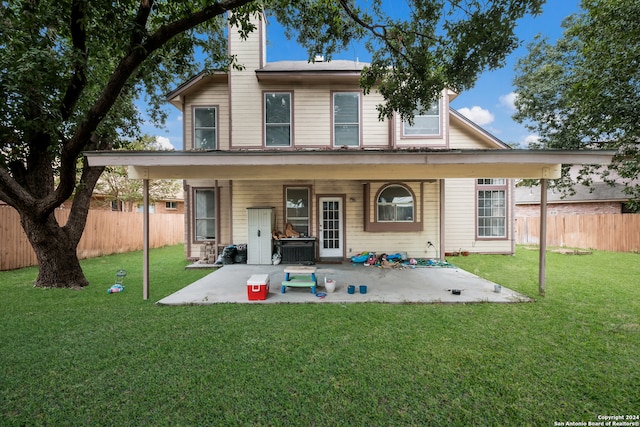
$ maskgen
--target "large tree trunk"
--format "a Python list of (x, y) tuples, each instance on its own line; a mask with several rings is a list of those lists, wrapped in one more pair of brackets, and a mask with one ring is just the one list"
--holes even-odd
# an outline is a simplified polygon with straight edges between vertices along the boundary
[(19, 210), (21, 218), (21, 224), (37, 256), (39, 267), (39, 273), (34, 285), (35, 287), (50, 288), (65, 288), (80, 289), (89, 284), (84, 275), (77, 256), (77, 247), (85, 227), (92, 193), (96, 183), (104, 169), (103, 167), (93, 168), (87, 166), (86, 161), (77, 187), (70, 214), (66, 224), (62, 227), (58, 222), (53, 211), (47, 214), (42, 214), (32, 210)]
[(39, 267), (39, 273), (34, 285), (35, 287), (52, 288), (67, 288), (80, 289), (89, 284), (85, 277), (79, 262), (76, 251), (78, 241), (70, 236), (67, 228), (59, 226), (53, 212), (45, 218), (40, 220), (26, 215), (21, 215), (21, 222), (24, 230), (37, 256)]

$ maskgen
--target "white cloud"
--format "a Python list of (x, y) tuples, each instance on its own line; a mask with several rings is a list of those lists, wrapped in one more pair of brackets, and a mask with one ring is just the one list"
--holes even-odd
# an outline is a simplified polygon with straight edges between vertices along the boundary
[(526, 137), (525, 136), (524, 142), (525, 146), (529, 147), (532, 144), (536, 144), (539, 142), (540, 138), (538, 135), (533, 134)]
[(513, 92), (508, 93), (499, 97), (499, 101), (500, 105), (504, 106), (513, 111), (515, 111), (516, 110), (515, 105), (515, 101), (518, 97), (517, 93)]
[(156, 136), (156, 138), (155, 145), (158, 150), (175, 150), (175, 148), (171, 143), (169, 139), (169, 138), (162, 136)]
[(486, 125), (492, 123), (495, 119), (494, 115), (490, 112), (478, 106), (474, 106), (470, 108), (464, 107), (457, 110), (463, 115), (474, 122), (479, 125)]

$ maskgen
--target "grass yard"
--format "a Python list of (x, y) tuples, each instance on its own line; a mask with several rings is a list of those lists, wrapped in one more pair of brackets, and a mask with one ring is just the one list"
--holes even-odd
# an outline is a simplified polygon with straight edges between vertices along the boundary
[[(534, 303), (511, 304), (419, 305), (349, 304), (232, 305), (160, 307), (153, 303), (209, 272), (184, 270), (183, 246), (151, 250), (151, 301), (142, 301), (142, 254), (137, 252), (82, 261), (90, 286), (82, 291), (34, 289), (31, 285), (37, 273), (33, 268), (0, 273), (0, 426), (45, 425), (334, 425), (387, 426), (394, 425), (553, 426), (555, 422), (598, 422), (598, 416), (638, 416), (640, 412), (640, 255), (597, 252), (590, 256), (548, 255), (547, 296)], [(454, 264), (529, 296), (537, 297), (537, 252), (519, 248), (516, 256), (469, 256), (450, 259)], [(118, 268), (129, 270), (123, 294), (106, 294)]]

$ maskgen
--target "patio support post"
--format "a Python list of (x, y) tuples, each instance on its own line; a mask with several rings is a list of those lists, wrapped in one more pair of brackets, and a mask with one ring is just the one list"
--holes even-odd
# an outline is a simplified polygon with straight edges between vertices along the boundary
[(445, 261), (445, 179), (439, 179), (439, 198), (440, 202), (439, 207), (439, 227), (440, 231), (439, 240), (440, 242), (439, 247), (440, 260)]
[(541, 190), (540, 211), (540, 215), (539, 256), (539, 292), (540, 296), (545, 296), (546, 265), (546, 247), (547, 225), (547, 195), (548, 179), (541, 179)]
[(143, 183), (143, 300), (149, 300), (149, 180), (144, 178)]

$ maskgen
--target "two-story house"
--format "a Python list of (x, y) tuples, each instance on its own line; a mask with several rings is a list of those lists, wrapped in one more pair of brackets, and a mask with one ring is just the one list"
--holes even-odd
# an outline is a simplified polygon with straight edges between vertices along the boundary
[[(245, 69), (197, 76), (182, 85), (169, 95), (168, 100), (183, 112), (185, 150), (239, 151), (268, 152), (270, 156), (288, 152), (358, 153), (363, 156), (378, 152), (397, 153), (402, 151), (456, 149), (508, 149), (506, 145), (476, 126), (448, 106), (455, 94), (447, 92), (425, 113), (416, 117), (412, 126), (397, 119), (379, 121), (376, 106), (384, 100), (375, 92), (365, 96), (357, 83), (365, 63), (341, 60), (328, 62), (286, 61), (270, 63), (266, 61), (265, 26), (259, 23), (259, 30), (242, 41), (237, 33), (230, 31), (229, 49)], [(263, 179), (259, 166), (247, 169), (247, 179), (194, 179), (186, 181), (188, 257), (198, 257), (200, 244), (212, 238), (221, 244), (249, 243), (250, 216), (246, 210), (257, 207), (274, 207), (275, 229), (282, 232), (288, 222), (302, 235), (317, 239), (316, 258), (346, 258), (362, 251), (388, 252), (403, 251), (414, 257), (439, 257), (441, 186), (440, 180), (419, 176), (407, 179), (399, 164), (397, 172), (380, 174), (374, 165), (356, 179), (332, 177), (332, 155), (325, 164), (311, 165), (291, 174), (283, 164), (279, 179)], [(476, 252), (509, 253), (513, 251), (511, 232), (512, 185), (508, 179), (454, 179), (446, 181), (446, 251), (466, 250)], [(322, 169), (321, 178), (310, 173), (311, 169)]]
[(559, 178), (561, 162), (607, 162), (611, 157), (596, 158), (584, 152), (544, 153), (513, 150), (448, 106), (456, 94), (447, 91), (425, 112), (416, 116), (413, 124), (403, 123), (397, 116), (380, 122), (376, 106), (384, 100), (375, 90), (365, 96), (358, 83), (363, 64), (356, 61), (299, 61), (267, 62), (265, 24), (261, 21), (245, 41), (231, 28), (229, 32), (229, 50), (245, 68), (197, 75), (168, 95), (169, 102), (183, 112), (184, 152), (98, 152), (86, 154), (91, 165), (128, 165), (130, 177), (143, 179), (174, 178), (185, 179), (186, 257), (198, 258), (202, 244), (209, 241), (220, 248), (230, 244), (247, 244), (249, 263), (268, 263), (271, 259), (271, 233), (291, 227), (302, 237), (307, 258), (311, 241), (314, 260), (345, 259), (364, 251), (383, 253), (405, 252), (409, 257), (426, 258), (442, 257), (445, 252), (513, 253), (513, 186), (510, 178)]

